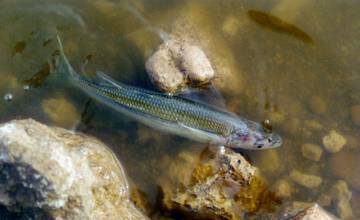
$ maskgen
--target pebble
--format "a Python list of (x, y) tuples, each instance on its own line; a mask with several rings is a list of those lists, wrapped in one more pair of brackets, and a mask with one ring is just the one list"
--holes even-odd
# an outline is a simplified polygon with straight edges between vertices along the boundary
[(226, 16), (226, 17), (222, 26), (222, 30), (225, 34), (230, 36), (234, 36), (238, 33), (240, 25), (240, 23), (238, 19), (235, 16), (231, 15)]
[(339, 152), (343, 148), (346, 143), (346, 139), (336, 131), (335, 130), (331, 130), (328, 135), (324, 136), (323, 139), (323, 144), (325, 148), (328, 152), (333, 153)]
[(360, 126), (360, 105), (354, 105), (356, 106), (352, 106), (351, 109), (351, 116), (353, 123), (359, 126)]
[(289, 181), (285, 179), (280, 179), (282, 180), (277, 181), (274, 186), (274, 191), (276, 194), (278, 196), (282, 198), (290, 198), (294, 190), (291, 185)]
[(290, 178), (295, 182), (298, 183), (298, 184), (308, 188), (315, 188), (319, 186), (322, 182), (322, 178), (318, 176), (303, 173), (295, 169), (293, 169), (290, 174)]
[(312, 112), (319, 114), (321, 114), (325, 113), (327, 109), (327, 105), (323, 98), (319, 96), (312, 96), (309, 101), (309, 105)]
[(348, 219), (354, 216), (353, 215), (353, 214), (351, 206), (350, 201), (352, 197), (352, 192), (350, 191), (346, 182), (342, 180), (340, 180), (336, 182), (336, 183), (332, 188), (333, 202), (334, 200), (335, 204), (336, 211), (338, 215), (341, 219)]
[(323, 152), (322, 148), (318, 145), (310, 143), (306, 143), (301, 146), (302, 154), (304, 157), (310, 160), (315, 161), (319, 161), (321, 157)]
[(60, 97), (61, 98), (52, 98), (44, 100), (43, 100), (42, 104), (42, 108), (46, 115), (56, 124), (62, 127), (68, 128), (72, 128), (79, 118), (80, 117), (78, 112), (74, 105), (64, 98)]
[(165, 92), (175, 92), (184, 82), (184, 76), (182, 72), (177, 68), (171, 56), (171, 52), (166, 48), (162, 48), (157, 51), (147, 60), (146, 65), (146, 69), (148, 73), (150, 78), (157, 87), (161, 90)]

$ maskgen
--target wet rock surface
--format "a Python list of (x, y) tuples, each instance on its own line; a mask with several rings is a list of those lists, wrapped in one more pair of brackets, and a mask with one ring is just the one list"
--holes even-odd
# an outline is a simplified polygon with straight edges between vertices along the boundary
[(146, 69), (149, 74), (149, 76), (155, 85), (161, 90), (165, 92), (173, 93), (186, 84), (204, 84), (210, 82), (214, 76), (214, 71), (206, 55), (201, 48), (186, 40), (180, 39), (171, 39), (159, 46), (158, 50), (146, 61)]
[[(188, 170), (188, 178), (179, 177), (180, 187), (176, 189), (164, 187), (164, 208), (172, 213), (183, 213), (184, 216), (200, 218), (221, 219), (241, 219), (247, 214), (272, 209), (279, 204), (279, 199), (272, 193), (268, 190), (264, 180), (260, 177), (256, 168), (252, 166), (239, 154), (230, 150), (226, 149), (224, 155), (217, 152), (208, 151), (197, 162), (193, 170)], [(186, 169), (189, 166), (184, 165)]]
[(329, 213), (317, 204), (306, 203), (298, 202), (293, 202), (293, 204), (285, 208), (282, 215), (278, 218), (280, 219), (285, 220), (337, 220), (338, 218)]
[(331, 130), (328, 135), (324, 136), (323, 139), (323, 144), (325, 148), (328, 152), (333, 153), (339, 152), (343, 148), (347, 141), (346, 141), (345, 137), (344, 137), (336, 131), (335, 130)]
[(27, 120), (13, 121), (0, 125), (0, 216), (5, 218), (10, 217), (44, 219), (146, 219), (129, 200), (129, 187), (122, 166), (107, 147), (96, 139), (59, 128), (45, 126), (33, 120)]
[(304, 173), (299, 171), (300, 170), (293, 169), (290, 174), (290, 178), (295, 182), (302, 186), (309, 188), (315, 188), (319, 186), (322, 182), (322, 178), (318, 176), (313, 175)]

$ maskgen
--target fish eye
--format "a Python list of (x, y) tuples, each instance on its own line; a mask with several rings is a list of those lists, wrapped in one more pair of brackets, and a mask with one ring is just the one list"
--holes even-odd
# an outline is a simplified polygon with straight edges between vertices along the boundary
[(267, 139), (270, 144), (272, 141), (272, 140), (273, 139), (269, 138)]
[(257, 148), (260, 149), (264, 146), (262, 145), (258, 145)]

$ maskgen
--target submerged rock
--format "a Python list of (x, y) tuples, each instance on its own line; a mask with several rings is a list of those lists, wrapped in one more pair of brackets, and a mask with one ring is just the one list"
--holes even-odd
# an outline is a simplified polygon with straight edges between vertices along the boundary
[(335, 130), (331, 130), (328, 135), (324, 136), (323, 139), (323, 144), (326, 150), (331, 153), (335, 153), (340, 151), (343, 148), (347, 141), (346, 141), (345, 137), (344, 137), (336, 131)]
[(203, 51), (197, 46), (185, 40), (176, 39), (172, 39), (162, 44), (159, 48), (146, 62), (146, 69), (151, 79), (158, 88), (163, 91), (172, 93), (187, 83), (194, 84), (204, 84), (210, 82), (214, 75), (214, 71), (209, 60)]
[(46, 99), (42, 101), (42, 108), (45, 113), (50, 120), (58, 126), (59, 126), (70, 129), (71, 128), (77, 123), (77, 121), (80, 117), (80, 116), (75, 106), (63, 97), (58, 97), (60, 98), (54, 98)]
[(282, 215), (277, 219), (286, 220), (337, 220), (339, 219), (329, 213), (318, 205), (319, 204), (296, 202), (292, 202), (294, 203), (290, 206), (285, 208)]
[(351, 116), (353, 123), (360, 126), (360, 105), (354, 105), (356, 106), (352, 106), (351, 109)]
[(322, 155), (323, 151), (321, 147), (315, 144), (307, 143), (306, 143), (301, 146), (302, 154), (305, 158), (306, 158), (313, 161), (319, 161)]
[(33, 216), (37, 218), (41, 216), (47, 219), (146, 219), (129, 200), (129, 187), (122, 166), (112, 153), (104, 144), (93, 138), (55, 127), (50, 128), (31, 119), (27, 120), (13, 121), (0, 125), (0, 206), (6, 207), (8, 213), (19, 216)]
[[(186, 169), (190, 178), (179, 177), (179, 182), (182, 187), (174, 189), (169, 189), (165, 190), (164, 201), (164, 205), (169, 212), (182, 213), (191, 217), (191, 213), (196, 213), (196, 218), (200, 217), (214, 219), (218, 218), (225, 219), (241, 219), (245, 213), (253, 213), (262, 210), (272, 209), (277, 205), (279, 201), (274, 194), (267, 190), (266, 184), (258, 174), (257, 169), (249, 164), (241, 155), (230, 150), (226, 149), (224, 154), (211, 152), (206, 156), (203, 154), (193, 170)], [(185, 163), (184, 167), (189, 168)]]
[(315, 188), (319, 186), (322, 182), (322, 178), (318, 176), (303, 173), (295, 169), (291, 171), (290, 176), (291, 179), (298, 184), (308, 188)]

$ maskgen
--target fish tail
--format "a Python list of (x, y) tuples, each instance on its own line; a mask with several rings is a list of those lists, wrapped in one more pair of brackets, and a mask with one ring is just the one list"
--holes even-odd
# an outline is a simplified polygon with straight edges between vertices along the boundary
[(58, 34), (57, 36), (57, 40), (59, 48), (58, 53), (59, 51), (59, 53), (55, 62), (54, 72), (58, 74), (64, 75), (69, 78), (74, 78), (76, 79), (80, 77), (80, 76), (73, 68), (67, 58), (64, 52), (63, 46), (60, 38)]

